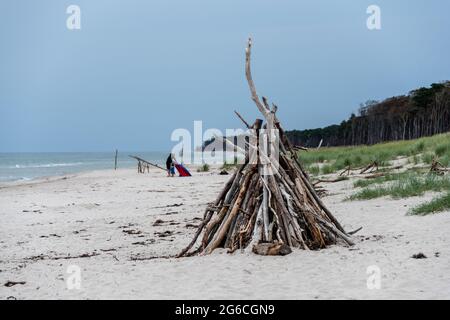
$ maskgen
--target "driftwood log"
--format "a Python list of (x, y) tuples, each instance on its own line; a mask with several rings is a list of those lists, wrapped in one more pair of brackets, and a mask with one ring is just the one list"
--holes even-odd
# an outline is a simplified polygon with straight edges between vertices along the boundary
[(346, 175), (350, 175), (352, 169), (350, 165), (346, 167), (339, 175), (340, 177)]
[(367, 173), (369, 173), (380, 170), (379, 169), (379, 166), (377, 161), (374, 161), (368, 165), (361, 170), (360, 174)]
[(447, 168), (435, 158), (434, 158), (431, 165), (430, 172), (438, 175), (443, 175), (450, 170), (449, 168)]
[[(251, 128), (250, 136), (254, 138), (246, 146), (246, 161), (236, 171), (213, 203), (205, 209), (203, 220), (189, 245), (179, 253), (179, 257), (210, 253), (217, 248), (226, 248), (229, 252), (246, 249), (259, 254), (286, 254), (290, 252), (287, 248), (295, 247), (307, 250), (320, 249), (332, 244), (353, 245), (353, 241), (343, 228), (323, 203), (317, 194), (298, 158), (298, 153), (289, 141), (276, 115), (277, 105), (270, 106), (266, 98), (260, 100), (253, 82), (250, 65), (252, 43), (250, 38), (246, 51), (246, 76), (253, 101), (264, 118), (265, 124), (259, 119), (251, 126), (236, 112), (246, 127)], [(225, 138), (221, 138), (227, 143), (237, 148), (233, 143)], [(278, 148), (278, 157), (272, 157)]]
[(129, 157), (134, 159), (138, 161), (137, 168), (138, 169), (138, 173), (145, 173), (145, 171), (149, 172), (150, 170), (150, 166), (151, 166), (155, 167), (164, 171), (168, 171), (166, 169), (162, 167), (157, 164), (152, 163), (146, 160), (139, 157), (133, 155), (129, 155)]

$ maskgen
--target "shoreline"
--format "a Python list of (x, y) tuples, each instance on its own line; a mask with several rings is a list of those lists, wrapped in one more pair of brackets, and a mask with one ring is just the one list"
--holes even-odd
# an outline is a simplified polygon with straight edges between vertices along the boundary
[[(4, 181), (0, 182), (0, 189), (4, 188), (26, 186), (32, 184), (48, 183), (53, 182), (60, 180), (66, 180), (75, 178), (84, 175), (88, 175), (98, 173), (106, 173), (123, 172), (127, 171), (131, 172), (135, 172), (138, 170), (133, 167), (121, 167), (123, 168), (111, 169), (93, 169), (85, 170), (77, 172), (38, 177), (27, 180), (22, 180)], [(206, 173), (217, 173), (221, 165), (211, 164), (209, 172), (203, 172)], [(201, 166), (193, 164), (186, 166), (192, 175)], [(163, 170), (156, 170), (152, 167), (150, 171), (161, 172)], [(174, 178), (178, 178), (177, 173)], [(147, 172), (142, 175), (148, 174)]]
[[(33, 152), (5, 153), (0, 153), (0, 184), (31, 181), (38, 180), (43, 180), (57, 176), (72, 175), (97, 170), (103, 170), (114, 169), (115, 161), (115, 154), (112, 152)], [(118, 154), (118, 168), (134, 168), (136, 161), (128, 156), (130, 154), (138, 154), (147, 159), (158, 163), (162, 163), (165, 156), (165, 152), (155, 151), (123, 151)]]
[(71, 173), (65, 173), (53, 175), (38, 177), (32, 178), (28, 180), (24, 180), (20, 179), (18, 180), (6, 181), (0, 182), (0, 189), (4, 188), (26, 186), (32, 184), (48, 183), (53, 182), (60, 180), (65, 180), (77, 177), (84, 174), (89, 174), (97, 172), (103, 172), (128, 170), (132, 170), (132, 168), (118, 168), (117, 170), (111, 169), (101, 169), (85, 170), (77, 172)]
[[(46, 153), (27, 152), (23, 153), (0, 153), (0, 186), (32, 181), (52, 179), (55, 177), (74, 175), (99, 170), (114, 170), (114, 158), (111, 153), (103, 152), (60, 152)], [(137, 167), (137, 160), (130, 158), (129, 154), (134, 154), (146, 160), (164, 167), (167, 156), (167, 152), (153, 151), (143, 151), (141, 152), (123, 152), (119, 153), (118, 162), (118, 169), (131, 169)], [(206, 161), (210, 167), (222, 166), (225, 161), (231, 156), (223, 154), (221, 158), (214, 158), (207, 152), (196, 152), (187, 166), (187, 167), (196, 169), (203, 165), (203, 161)], [(51, 153), (52, 157), (45, 157)]]

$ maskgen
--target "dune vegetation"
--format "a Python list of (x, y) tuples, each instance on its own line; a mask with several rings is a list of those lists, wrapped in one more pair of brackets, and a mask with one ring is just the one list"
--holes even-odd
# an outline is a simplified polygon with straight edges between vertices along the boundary
[(422, 204), (411, 209), (409, 212), (410, 215), (426, 215), (431, 213), (435, 213), (447, 210), (450, 210), (450, 192), (447, 192), (446, 194), (435, 197), (434, 199), (428, 202)]
[(390, 161), (403, 157), (408, 158), (408, 162), (417, 164), (421, 163), (430, 164), (435, 156), (445, 166), (450, 166), (450, 133), (448, 133), (412, 140), (397, 141), (366, 146), (333, 147), (316, 149), (310, 149), (306, 152), (300, 151), (300, 158), (302, 162), (311, 173), (316, 174), (328, 174), (333, 173), (348, 167), (355, 168), (365, 166), (375, 161), (382, 167), (389, 165)]
[(348, 198), (351, 200), (360, 200), (371, 199), (385, 196), (389, 196), (396, 199), (422, 195), (428, 191), (433, 191), (438, 192), (450, 190), (450, 178), (448, 176), (440, 176), (432, 174), (421, 175), (417, 173), (411, 173), (411, 174), (392, 176), (398, 178), (388, 185), (378, 185), (374, 187), (365, 187), (355, 193)]
[[(433, 200), (422, 204), (410, 210), (409, 214), (416, 215), (423, 215), (450, 209), (450, 173), (439, 175), (429, 171), (434, 160), (448, 168), (450, 164), (450, 132), (420, 139), (383, 143), (367, 146), (334, 147), (308, 150), (307, 152), (301, 150), (300, 157), (301, 161), (313, 177), (330, 174), (339, 174), (345, 169), (357, 170), (376, 162), (379, 166), (378, 171), (379, 175), (370, 179), (358, 178), (352, 179), (355, 192), (346, 200), (365, 200), (383, 197), (389, 197), (393, 199), (421, 196), (427, 192), (434, 192), (439, 193)], [(395, 165), (399, 163), (403, 164), (401, 170), (392, 170)]]

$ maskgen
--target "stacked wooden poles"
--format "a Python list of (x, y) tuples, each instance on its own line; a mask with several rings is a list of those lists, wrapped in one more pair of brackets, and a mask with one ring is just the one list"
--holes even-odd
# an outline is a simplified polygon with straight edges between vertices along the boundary
[[(308, 250), (324, 248), (328, 245), (338, 243), (348, 245), (353, 245), (351, 238), (321, 201), (297, 157), (297, 153), (287, 138), (281, 125), (276, 116), (277, 107), (273, 104), (271, 109), (266, 99), (259, 100), (252, 78), (250, 67), (251, 39), (249, 39), (246, 55), (246, 75), (253, 100), (266, 121), (264, 127), (261, 120), (256, 120), (252, 127), (237, 112), (238, 116), (250, 130), (251, 142), (247, 144), (246, 161), (237, 170), (228, 182), (213, 204), (206, 208), (203, 220), (189, 245), (179, 253), (179, 257), (197, 254), (208, 254), (217, 248), (228, 248), (230, 253), (240, 249), (252, 249), (254, 245), (261, 243), (277, 243)], [(224, 141), (236, 148), (228, 139)], [(198, 247), (191, 251), (196, 243)], [(278, 157), (272, 157), (276, 153)]]

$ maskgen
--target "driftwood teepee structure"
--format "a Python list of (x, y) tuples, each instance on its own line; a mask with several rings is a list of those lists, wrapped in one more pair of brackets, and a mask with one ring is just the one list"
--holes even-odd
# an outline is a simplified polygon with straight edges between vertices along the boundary
[[(250, 64), (252, 43), (250, 38), (246, 51), (246, 76), (254, 103), (267, 122), (262, 126), (263, 120), (257, 119), (251, 127), (238, 113), (238, 115), (250, 130), (254, 143), (247, 143), (246, 162), (239, 167), (218, 196), (215, 202), (206, 209), (203, 220), (190, 244), (178, 256), (188, 256), (200, 253), (207, 254), (218, 248), (228, 248), (230, 252), (240, 249), (252, 249), (257, 252), (255, 245), (270, 244), (286, 247), (298, 247), (306, 250), (323, 248), (331, 244), (341, 243), (347, 245), (353, 244), (349, 236), (320, 199), (297, 158), (297, 154), (287, 138), (276, 116), (277, 106), (269, 106), (266, 98), (259, 99), (252, 78)], [(237, 147), (225, 138), (225, 142)], [(278, 157), (272, 157), (275, 152)]]

